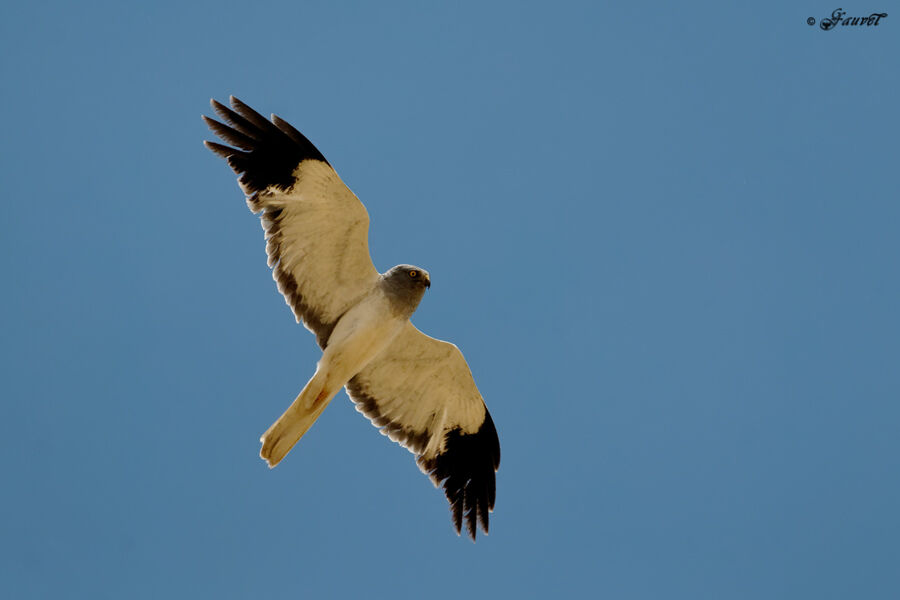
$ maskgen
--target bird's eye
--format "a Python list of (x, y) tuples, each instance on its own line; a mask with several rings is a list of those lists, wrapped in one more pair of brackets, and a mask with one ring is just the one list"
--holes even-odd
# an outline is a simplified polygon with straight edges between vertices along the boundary
[(409, 276), (412, 278), (416, 278), (418, 276), (418, 272), (415, 270), (413, 270), (409, 272)]

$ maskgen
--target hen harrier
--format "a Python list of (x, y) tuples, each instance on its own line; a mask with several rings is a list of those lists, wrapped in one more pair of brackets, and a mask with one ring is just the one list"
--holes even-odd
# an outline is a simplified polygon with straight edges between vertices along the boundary
[(359, 412), (363, 413), (380, 431), (415, 454), (418, 466), (438, 486), (442, 486), (450, 505), (453, 523), (459, 535), (465, 518), (467, 531), (474, 541), (478, 523), (486, 534), (495, 501), (495, 473), (499, 466), (500, 452), (496, 429), (463, 356), (455, 345), (424, 335), (409, 320), (430, 284), (430, 273), (416, 266), (398, 265), (381, 274), (375, 268), (368, 252), (368, 212), (312, 143), (288, 123), (273, 114), (270, 121), (233, 96), (229, 108), (212, 99), (212, 107), (227, 124), (203, 116), (213, 133), (233, 147), (206, 141), (205, 146), (224, 159), (237, 174), (249, 208), (260, 216), (267, 243), (268, 264), (279, 289), (298, 321), (315, 334), (323, 353), (313, 376), (287, 410), (262, 436), (261, 456), (271, 468), (278, 464), (311, 426), (343, 386)]

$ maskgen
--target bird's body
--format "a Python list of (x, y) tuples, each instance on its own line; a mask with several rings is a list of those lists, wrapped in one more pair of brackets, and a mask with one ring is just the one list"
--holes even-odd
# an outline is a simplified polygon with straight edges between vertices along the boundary
[(379, 275), (368, 254), (368, 213), (322, 155), (302, 134), (274, 115), (269, 121), (232, 96), (232, 110), (214, 101), (212, 106), (230, 125), (204, 117), (211, 129), (234, 148), (206, 141), (210, 150), (224, 157), (237, 174), (251, 211), (259, 213), (266, 233), (268, 261), (279, 289), (298, 320), (314, 333), (324, 352), (312, 377), (282, 416), (262, 435), (261, 457), (274, 468), (308, 430), (342, 386), (363, 414), (385, 434), (416, 454), (418, 466), (446, 491), (457, 533), (464, 522), (473, 540), (478, 523), (486, 533), (495, 497), (495, 472), (499, 466), (500, 451), (496, 430), (461, 352), (452, 344), (426, 336), (409, 322), (430, 283), (430, 274), (415, 266), (401, 264)]
[(391, 343), (401, 331), (418, 303), (403, 302), (409, 294), (398, 294), (383, 276), (373, 290), (345, 313), (336, 323), (313, 377), (288, 409), (261, 438), (262, 445), (261, 456), (272, 467), (276, 466), (315, 421), (330, 401), (351, 378), (362, 370)]

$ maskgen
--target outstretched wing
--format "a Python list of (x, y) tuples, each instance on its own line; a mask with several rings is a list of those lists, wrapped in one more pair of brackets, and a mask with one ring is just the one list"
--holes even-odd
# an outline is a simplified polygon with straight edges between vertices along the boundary
[(233, 147), (206, 141), (205, 146), (225, 159), (239, 176), (239, 182), (251, 211), (260, 215), (267, 242), (268, 265), (273, 269), (273, 277), (298, 321), (316, 334), (319, 345), (324, 348), (336, 322), (343, 313), (371, 289), (379, 275), (370, 258), (368, 246), (368, 215), (365, 208), (312, 143), (289, 124), (274, 115), (268, 120), (232, 95), (230, 99), (232, 110), (212, 99), (212, 107), (228, 125), (204, 116), (204, 120), (213, 132)]
[(419, 467), (438, 486), (442, 486), (450, 504), (452, 517), (457, 533), (461, 531), (464, 516), (469, 534), (474, 541), (478, 522), (486, 534), (489, 528), (489, 514), (495, 503), (495, 473), (499, 466), (500, 450), (496, 429), (462, 354), (454, 344), (428, 337), (409, 322), (405, 328), (383, 352), (345, 386), (357, 408), (384, 434), (416, 454)]

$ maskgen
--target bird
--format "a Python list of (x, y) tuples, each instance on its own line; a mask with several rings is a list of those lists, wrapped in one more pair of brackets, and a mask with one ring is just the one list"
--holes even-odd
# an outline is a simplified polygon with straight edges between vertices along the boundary
[(262, 434), (260, 455), (272, 469), (281, 462), (343, 387), (357, 409), (382, 433), (414, 454), (418, 466), (447, 497), (454, 529), (459, 536), (463, 527), (474, 542), (478, 526), (487, 535), (496, 497), (496, 475), (501, 460), (498, 433), (462, 352), (454, 344), (425, 335), (409, 321), (432, 282), (428, 270), (402, 263), (380, 274), (373, 264), (368, 245), (369, 216), (367, 210), (318, 149), (292, 125), (272, 113), (269, 120), (232, 95), (229, 107), (213, 99), (210, 105), (221, 121), (203, 115), (204, 122), (224, 144), (206, 140), (204, 146), (223, 159), (237, 175), (249, 209), (260, 217), (265, 234), (268, 263), (277, 287), (298, 321), (314, 334), (323, 353), (311, 378), (283, 414)]

